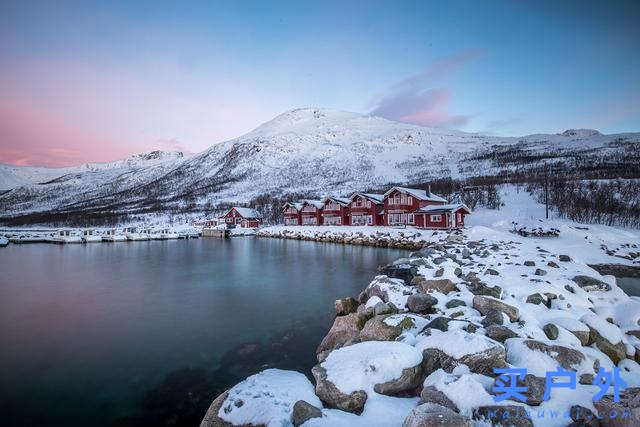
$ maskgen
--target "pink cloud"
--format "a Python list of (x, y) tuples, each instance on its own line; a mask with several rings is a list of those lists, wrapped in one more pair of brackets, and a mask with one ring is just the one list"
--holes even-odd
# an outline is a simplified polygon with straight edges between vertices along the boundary
[(478, 49), (470, 49), (455, 55), (436, 60), (431, 66), (421, 73), (409, 77), (395, 84), (378, 99), (375, 108), (370, 112), (372, 114), (394, 120), (432, 127), (458, 127), (466, 125), (472, 117), (467, 115), (451, 114), (446, 111), (452, 96), (452, 89), (445, 87), (432, 87), (436, 82), (451, 75), (462, 66), (471, 62), (483, 55), (483, 51)]

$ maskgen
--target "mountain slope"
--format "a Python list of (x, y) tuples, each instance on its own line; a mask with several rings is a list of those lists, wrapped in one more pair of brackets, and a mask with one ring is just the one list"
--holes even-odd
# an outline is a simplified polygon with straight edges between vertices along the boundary
[(429, 128), (394, 122), (381, 118), (324, 109), (297, 109), (283, 114), (238, 138), (217, 144), (203, 152), (188, 158), (163, 156), (159, 159), (114, 162), (111, 167), (89, 167), (69, 168), (57, 176), (49, 170), (40, 174), (48, 180), (30, 178), (26, 183), (0, 195), (0, 208), (8, 217), (32, 212), (93, 210), (98, 211), (139, 212), (151, 209), (178, 208), (188, 203), (196, 205), (246, 202), (260, 195), (289, 193), (342, 194), (395, 182), (410, 183), (445, 177), (460, 178), (498, 174), (522, 169), (541, 161), (553, 161), (607, 159), (634, 159), (639, 146), (640, 134), (603, 135), (592, 130), (573, 130), (557, 135), (532, 135), (520, 138), (506, 138)]

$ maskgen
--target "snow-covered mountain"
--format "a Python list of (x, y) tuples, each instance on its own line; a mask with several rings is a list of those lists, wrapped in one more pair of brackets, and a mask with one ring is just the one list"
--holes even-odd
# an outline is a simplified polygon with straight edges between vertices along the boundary
[(288, 193), (347, 194), (353, 191), (383, 186), (389, 183), (410, 183), (445, 177), (461, 178), (494, 174), (523, 167), (521, 154), (525, 163), (551, 157), (563, 159), (597, 155), (599, 159), (614, 155), (622, 158), (630, 146), (637, 151), (640, 134), (603, 135), (593, 130), (570, 130), (560, 134), (506, 138), (429, 128), (390, 121), (382, 118), (324, 109), (297, 109), (285, 113), (238, 138), (216, 144), (202, 153), (189, 157), (174, 153), (154, 152), (132, 157), (116, 162), (59, 169), (0, 166), (0, 188), (11, 189), (0, 195), (0, 209), (6, 217), (36, 212), (85, 210), (130, 212), (143, 211), (151, 207), (173, 207), (192, 204), (242, 203), (264, 194), (280, 195)]

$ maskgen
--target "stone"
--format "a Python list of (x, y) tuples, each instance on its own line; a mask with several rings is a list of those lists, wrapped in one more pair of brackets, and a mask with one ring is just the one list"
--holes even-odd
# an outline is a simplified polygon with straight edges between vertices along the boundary
[(558, 338), (559, 332), (558, 327), (551, 323), (547, 323), (543, 328), (543, 330), (548, 339), (552, 340), (556, 340)]
[(394, 314), (397, 313), (397, 309), (396, 309), (389, 303), (382, 302), (378, 302), (374, 307), (374, 315)]
[(445, 393), (439, 390), (434, 386), (427, 386), (423, 388), (420, 396), (423, 403), (432, 403), (440, 405), (450, 409), (456, 412), (459, 412), (459, 410), (455, 404), (448, 397)]
[(468, 323), (464, 329), (465, 330), (470, 333), (474, 333), (477, 331), (478, 327), (478, 326), (472, 323)]
[(407, 300), (407, 308), (411, 311), (415, 313), (426, 313), (433, 312), (433, 306), (437, 304), (438, 302), (437, 298), (427, 294), (421, 293), (417, 293), (409, 296)]
[(506, 340), (510, 338), (514, 338), (520, 336), (510, 329), (504, 326), (496, 325), (489, 325), (486, 329), (486, 336), (494, 340), (502, 343)]
[(379, 315), (372, 318), (366, 322), (359, 335), (359, 339), (361, 342), (368, 341), (394, 341), (402, 332), (402, 327), (388, 325), (383, 321), (388, 315)]
[(500, 298), (502, 291), (502, 287), (495, 285), (497, 286), (490, 287), (485, 284), (481, 282), (472, 282), (468, 284), (467, 283), (467, 287), (470, 292), (475, 295), (481, 295), (490, 296), (496, 298)]
[(499, 368), (505, 368), (508, 366), (505, 359), (506, 355), (505, 348), (501, 345), (497, 345), (481, 352), (468, 354), (458, 359), (458, 362), (467, 365), (470, 371), (476, 373), (488, 376), (495, 376), (494, 369)]
[(462, 250), (462, 256), (465, 260), (466, 259), (470, 258), (471, 254), (469, 250), (470, 249), (464, 248)]
[(351, 297), (347, 297), (336, 300), (334, 304), (335, 308), (336, 315), (339, 316), (345, 315), (356, 312), (358, 305), (358, 301)]
[(526, 300), (527, 303), (535, 304), (537, 305), (541, 304), (545, 304), (546, 302), (545, 298), (539, 293), (535, 293), (530, 295), (529, 295)]
[(472, 427), (473, 423), (470, 419), (459, 414), (444, 406), (433, 403), (423, 403), (412, 410), (408, 415), (403, 423), (403, 427), (433, 427), (437, 426), (448, 427)]
[(584, 275), (578, 275), (572, 279), (576, 284), (586, 292), (599, 291), (607, 291), (611, 290), (611, 286), (608, 284), (597, 279)]
[[(531, 374), (527, 374), (523, 379), (517, 378), (517, 385), (526, 387), (528, 389), (522, 393), (526, 398), (526, 404), (533, 406), (538, 406), (542, 403), (545, 390), (546, 382), (546, 378), (537, 377)], [(508, 399), (521, 402), (519, 398), (511, 397)], [(493, 387), (496, 387), (495, 383)]]
[(492, 309), (498, 310), (506, 314), (512, 322), (516, 321), (519, 317), (519, 311), (517, 308), (507, 304), (497, 299), (491, 297), (480, 295), (475, 295), (473, 299), (473, 308), (477, 310), (482, 314), (485, 315)]
[(447, 261), (448, 258), (444, 257), (438, 257), (433, 260), (434, 265), (435, 264), (438, 265), (443, 263)]
[(485, 274), (494, 275), (499, 275), (499, 272), (494, 269), (488, 268), (485, 272)]
[(426, 327), (436, 329), (443, 331), (447, 331), (448, 329), (448, 324), (451, 319), (450, 319), (446, 317), (440, 316), (431, 321)]
[(444, 268), (440, 268), (434, 273), (434, 277), (442, 277), (444, 274)]
[(534, 340), (524, 340), (522, 344), (535, 351), (539, 351), (546, 354), (554, 360), (565, 369), (573, 369), (573, 367), (578, 365), (585, 360), (585, 356), (579, 351), (573, 348), (556, 345), (550, 345)]
[(466, 306), (466, 304), (464, 301), (457, 299), (453, 299), (449, 301), (445, 304), (446, 309), (447, 308), (453, 308), (461, 306)]
[(433, 279), (431, 280), (427, 279), (423, 276), (416, 276), (411, 283), (412, 285), (416, 285), (422, 292), (426, 293), (431, 290), (437, 291), (442, 293), (446, 295), (450, 292), (457, 292), (458, 290), (455, 284), (449, 279)]
[(599, 427), (600, 423), (595, 414), (589, 409), (579, 405), (575, 405), (570, 408), (570, 416), (573, 421), (575, 426), (592, 427)]
[(226, 400), (228, 396), (229, 391), (227, 390), (218, 396), (212, 403), (208, 409), (202, 421), (201, 422), (200, 427), (233, 427), (232, 424), (225, 421), (221, 419), (218, 415), (221, 408)]
[(359, 342), (359, 335), (362, 328), (359, 317), (357, 313), (352, 313), (345, 316), (339, 316), (334, 319), (333, 325), (316, 350), (316, 354), (319, 362), (322, 362), (332, 350), (348, 345)]
[(454, 270), (454, 275), (457, 277), (461, 277), (462, 275), (462, 269), (458, 267), (457, 266)]
[(535, 266), (535, 262), (534, 261), (526, 260), (528, 261), (524, 261), (524, 266), (528, 266), (532, 267)]
[(567, 255), (559, 255), (558, 259), (562, 262), (571, 262), (571, 258)]
[(381, 394), (391, 396), (397, 395), (404, 392), (418, 388), (421, 384), (423, 380), (423, 369), (421, 363), (416, 366), (403, 369), (402, 373), (400, 377), (387, 382), (374, 385), (374, 392)]
[(499, 406), (483, 406), (473, 409), (473, 419), (476, 420), (489, 422), (494, 425), (499, 425), (503, 427), (534, 427), (531, 419), (527, 418), (525, 414), (526, 408), (515, 405), (509, 405)]
[(303, 400), (299, 400), (294, 404), (292, 412), (292, 422), (295, 427), (297, 427), (303, 424), (307, 421), (312, 418), (322, 418), (322, 410), (314, 406)]
[(367, 399), (367, 395), (365, 391), (361, 390), (357, 390), (349, 394), (342, 393), (332, 382), (328, 380), (326, 371), (321, 365), (317, 365), (312, 368), (311, 372), (315, 379), (316, 385), (316, 394), (329, 408), (336, 408), (348, 412), (354, 413), (359, 415), (363, 409)]
[(492, 325), (502, 325), (504, 322), (504, 320), (502, 312), (494, 309), (489, 309), (481, 322), (482, 325), (486, 327)]
[(559, 268), (559, 265), (553, 261), (549, 261), (547, 264), (548, 267), (555, 268)]
[(539, 268), (537, 268), (534, 274), (537, 276), (543, 276), (547, 274), (547, 271)]
[[(614, 402), (613, 396), (607, 395), (601, 398), (598, 402), (594, 402), (594, 406), (600, 413), (610, 415), (614, 410), (618, 417), (605, 416), (600, 420), (602, 427), (635, 427), (640, 425), (640, 387), (629, 387), (620, 391), (619, 402)], [(626, 417), (621, 416), (623, 413), (627, 415)]]
[(621, 341), (617, 343), (612, 343), (600, 335), (597, 330), (588, 325), (590, 330), (589, 337), (589, 341), (594, 343), (596, 347), (610, 358), (616, 365), (622, 360), (626, 358), (626, 349), (624, 343)]
[(593, 385), (594, 375), (592, 374), (584, 373), (586, 374), (581, 374), (579, 378), (579, 383), (585, 385)]
[(417, 274), (417, 268), (409, 264), (393, 264), (383, 268), (382, 273), (383, 274), (391, 278), (396, 278), (404, 280), (406, 284), (410, 284), (412, 280)]

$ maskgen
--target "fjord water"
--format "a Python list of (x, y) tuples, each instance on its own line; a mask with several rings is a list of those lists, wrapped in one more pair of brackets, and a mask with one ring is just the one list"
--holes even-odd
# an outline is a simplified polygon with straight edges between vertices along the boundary
[(241, 379), (266, 367), (305, 370), (306, 374), (315, 362), (315, 348), (332, 323), (334, 299), (359, 293), (371, 279), (379, 266), (404, 255), (405, 251), (301, 241), (246, 237), (223, 240), (219, 239), (108, 243), (81, 245), (10, 245), (0, 251), (0, 404), (3, 425), (75, 426), (196, 425), (214, 396)]

